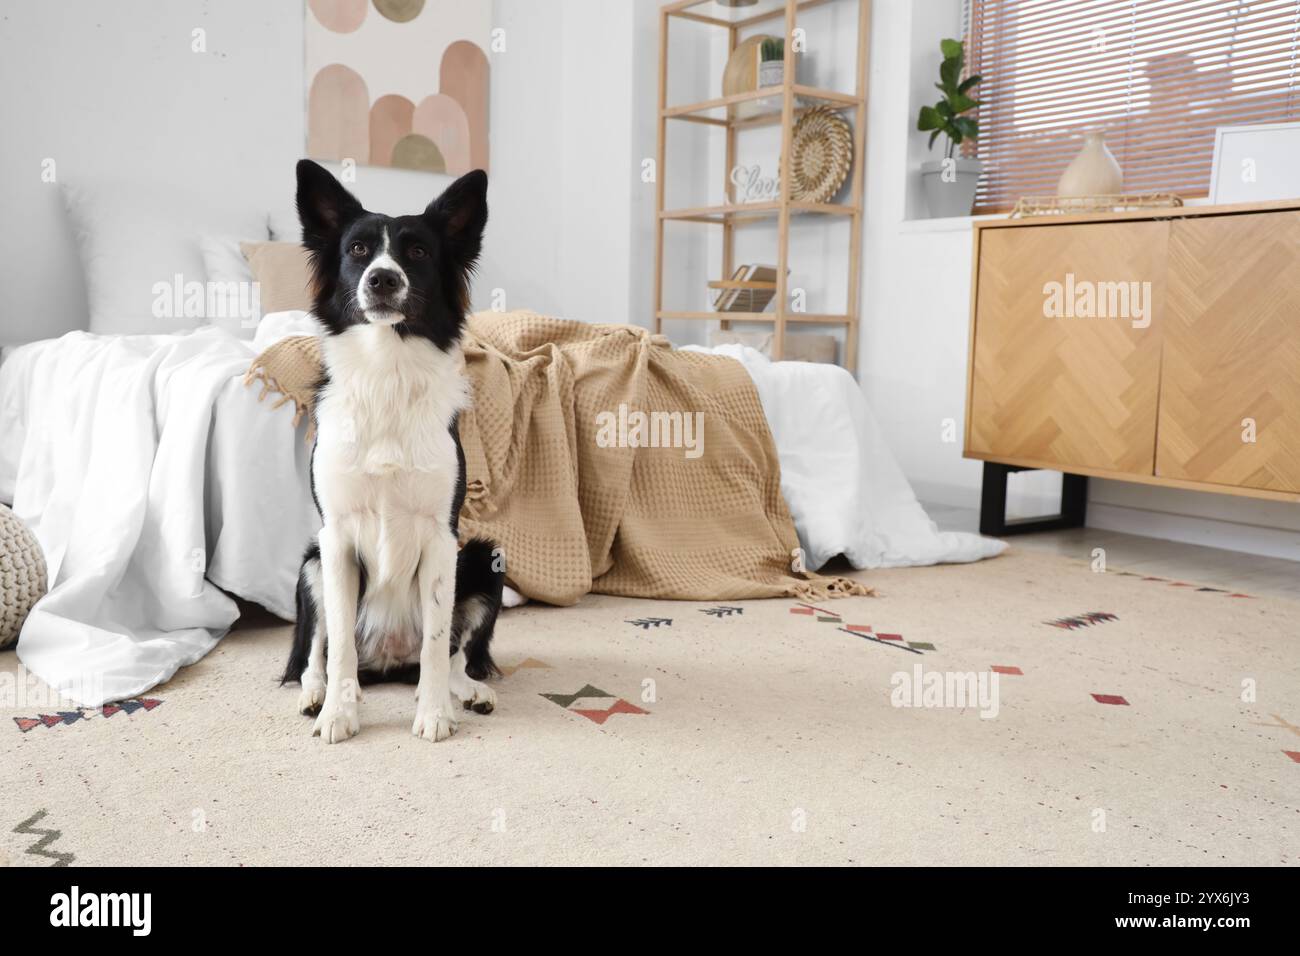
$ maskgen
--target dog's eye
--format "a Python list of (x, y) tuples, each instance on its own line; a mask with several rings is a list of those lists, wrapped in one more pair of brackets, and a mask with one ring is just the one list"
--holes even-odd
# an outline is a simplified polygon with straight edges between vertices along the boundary
[(413, 259), (419, 260), (424, 259), (427, 255), (427, 250), (422, 245), (414, 244), (408, 250), (408, 255)]
[(366, 255), (368, 251), (366, 245), (360, 242), (355, 242), (350, 246), (349, 253), (355, 257), (362, 257)]

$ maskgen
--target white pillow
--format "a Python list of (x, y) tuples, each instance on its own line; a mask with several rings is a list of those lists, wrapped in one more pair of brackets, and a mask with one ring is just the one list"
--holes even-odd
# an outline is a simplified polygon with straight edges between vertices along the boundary
[(239, 210), (224, 197), (147, 183), (103, 181), (64, 186), (63, 193), (85, 275), (90, 306), (89, 331), (102, 334), (159, 334), (189, 330), (207, 322), (206, 274), (197, 239), (203, 234), (266, 237), (266, 214)]
[(257, 241), (246, 237), (204, 236), (198, 241), (208, 284), (230, 288), (232, 283), (238, 285), (237, 302), (239, 309), (227, 309), (225, 315), (208, 315), (207, 323), (224, 329), (239, 338), (253, 338), (263, 314), (257, 296), (248, 293), (253, 287), (254, 278), (249, 265), (240, 248), (240, 242)]
[(270, 212), (268, 222), (272, 240), (278, 241), (301, 242), (301, 224), (295, 208), (289, 207)]
[(250, 267), (240, 248), (240, 242), (256, 242), (267, 241), (262, 238), (227, 236), (203, 236), (198, 242), (208, 280), (225, 282), (234, 281), (251, 281), (253, 277)]

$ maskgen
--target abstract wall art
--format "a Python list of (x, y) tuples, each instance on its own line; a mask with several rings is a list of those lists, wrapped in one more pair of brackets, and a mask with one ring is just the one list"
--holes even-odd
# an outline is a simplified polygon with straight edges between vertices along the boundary
[(491, 3), (483, 0), (308, 0), (306, 5), (305, 44), (307, 156), (326, 161), (354, 160), (358, 165), (405, 168), (458, 175), (476, 168), (488, 170), (489, 46), (491, 35)]

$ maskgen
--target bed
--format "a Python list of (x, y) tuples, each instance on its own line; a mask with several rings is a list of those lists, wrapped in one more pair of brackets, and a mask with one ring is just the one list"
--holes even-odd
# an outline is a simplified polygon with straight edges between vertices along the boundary
[[(299, 310), (266, 315), (249, 341), (212, 326), (177, 335), (101, 335), (79, 332), (6, 350), (0, 369), (0, 495), (36, 533), (46, 555), (52, 587), (25, 623), (17, 651), (26, 667), (63, 693), (87, 707), (138, 695), (210, 651), (239, 617), (234, 595), (261, 605), (284, 619), (293, 619), (295, 579), (302, 548), (319, 526), (308, 481), (310, 448), (289, 404), (274, 408), (243, 380), (256, 354), (284, 336), (317, 332), (313, 318)], [(938, 532), (916, 501), (852, 375), (835, 366), (769, 361), (752, 349), (732, 345), (712, 350), (743, 363), (756, 386), (779, 455), (781, 484), (810, 571), (841, 553), (858, 569), (978, 560), (999, 553), (1005, 545), (973, 535)]]

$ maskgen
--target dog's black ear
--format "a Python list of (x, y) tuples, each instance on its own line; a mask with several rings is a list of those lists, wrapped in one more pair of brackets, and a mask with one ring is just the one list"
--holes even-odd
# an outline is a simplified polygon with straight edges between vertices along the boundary
[(322, 252), (337, 243), (340, 233), (349, 223), (363, 212), (361, 204), (326, 169), (314, 162), (304, 159), (297, 162), (297, 208), (302, 228), (303, 245), (314, 252)]
[(478, 257), (488, 214), (486, 197), (488, 180), (485, 171), (473, 170), (459, 178), (426, 208), (425, 216), (443, 240), (446, 248), (463, 270), (472, 268)]

